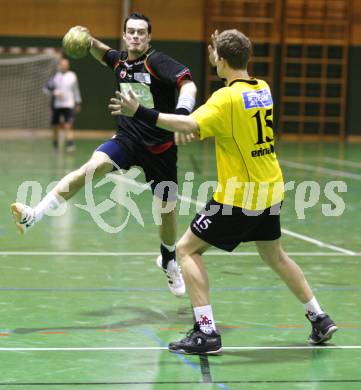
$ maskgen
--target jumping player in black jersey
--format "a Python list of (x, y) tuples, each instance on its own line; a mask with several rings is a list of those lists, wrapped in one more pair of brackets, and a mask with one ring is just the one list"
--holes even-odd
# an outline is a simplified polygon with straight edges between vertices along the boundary
[[(88, 161), (77, 170), (66, 175), (40, 202), (35, 208), (19, 203), (12, 204), (11, 209), (18, 229), (22, 234), (41, 219), (46, 211), (58, 208), (62, 202), (67, 201), (83, 187), (87, 173), (93, 172), (95, 177), (100, 177), (116, 169), (128, 169), (135, 165), (143, 168), (147, 182), (151, 182), (152, 191), (159, 201), (162, 210), (172, 210), (161, 213), (160, 238), (161, 242), (157, 265), (166, 273), (169, 288), (174, 295), (180, 296), (185, 294), (185, 285), (175, 258), (176, 224), (175, 208), (166, 206), (176, 201), (177, 193), (177, 148), (176, 143), (187, 141), (183, 138), (174, 140), (173, 134), (151, 126), (139, 119), (120, 116), (118, 120), (118, 128), (114, 137), (99, 146)], [(195, 103), (196, 89), (189, 69), (163, 53), (157, 51), (150, 46), (151, 34), (151, 23), (147, 17), (139, 13), (132, 13), (124, 22), (123, 38), (127, 51), (114, 50), (91, 36), (91, 45), (90, 52), (93, 57), (114, 71), (119, 90), (125, 93), (132, 89), (144, 106), (164, 112), (180, 114), (189, 114), (193, 109)], [(165, 181), (170, 185), (164, 186)], [(89, 33), (88, 29), (82, 28)]]

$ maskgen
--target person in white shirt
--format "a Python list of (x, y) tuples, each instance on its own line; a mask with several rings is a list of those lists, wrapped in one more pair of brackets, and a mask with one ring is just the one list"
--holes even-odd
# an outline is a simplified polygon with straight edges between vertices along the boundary
[[(75, 114), (81, 111), (81, 96), (77, 77), (75, 73), (69, 70), (70, 68), (69, 60), (65, 58), (60, 58), (58, 66), (58, 70), (49, 81), (45, 89), (52, 95), (52, 118), (51, 122), (53, 129), (53, 146), (57, 151), (59, 147), (59, 135), (62, 135), (65, 140), (66, 149), (69, 153), (75, 151), (74, 141), (73, 125)], [(63, 134), (59, 132), (59, 130), (64, 132)]]

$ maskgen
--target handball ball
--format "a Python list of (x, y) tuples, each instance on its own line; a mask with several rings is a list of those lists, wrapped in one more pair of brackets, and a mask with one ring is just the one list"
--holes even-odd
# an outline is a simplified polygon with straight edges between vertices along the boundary
[(79, 59), (84, 57), (88, 54), (91, 44), (91, 37), (87, 29), (77, 26), (71, 28), (65, 35), (63, 38), (63, 46), (65, 53), (69, 56), (74, 59)]

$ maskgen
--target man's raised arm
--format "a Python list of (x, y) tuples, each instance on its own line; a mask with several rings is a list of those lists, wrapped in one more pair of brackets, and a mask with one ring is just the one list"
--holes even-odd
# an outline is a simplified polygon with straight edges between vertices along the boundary
[(92, 37), (92, 41), (90, 49), (90, 54), (96, 59), (103, 64), (104, 64), (103, 58), (105, 53), (109, 50), (111, 49), (111, 48), (102, 42)]

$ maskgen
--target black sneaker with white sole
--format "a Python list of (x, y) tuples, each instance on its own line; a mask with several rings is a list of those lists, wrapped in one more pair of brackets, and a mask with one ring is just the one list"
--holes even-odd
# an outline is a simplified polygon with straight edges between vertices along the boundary
[(316, 318), (312, 320), (308, 314), (306, 314), (306, 318), (311, 322), (312, 328), (312, 332), (309, 337), (308, 340), (309, 343), (314, 345), (321, 344), (331, 339), (333, 334), (338, 330), (337, 326), (329, 316), (325, 313), (319, 314)]
[(221, 336), (217, 332), (213, 331), (211, 334), (207, 334), (201, 331), (198, 323), (196, 323), (193, 328), (187, 332), (186, 337), (179, 341), (173, 342), (168, 345), (168, 349), (170, 352), (188, 354), (199, 354), (197, 355), (215, 354), (220, 353), (222, 350)]

